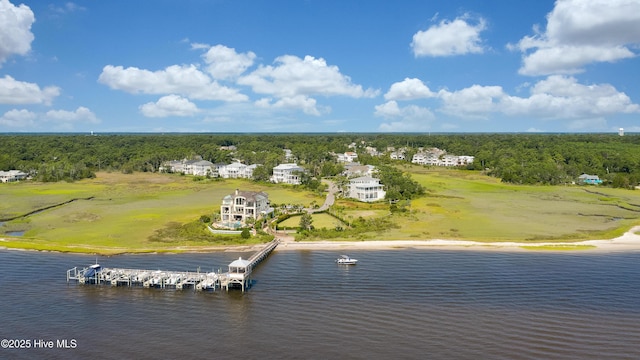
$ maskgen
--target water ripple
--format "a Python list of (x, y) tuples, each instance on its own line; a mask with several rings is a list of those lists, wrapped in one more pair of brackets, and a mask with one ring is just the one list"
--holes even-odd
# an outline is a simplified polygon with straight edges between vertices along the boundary
[[(345, 357), (356, 359), (385, 358), (479, 359), (623, 359), (640, 358), (640, 284), (640, 253), (590, 255), (408, 250), (351, 253), (361, 262), (356, 266), (338, 266), (332, 261), (340, 254), (332, 251), (275, 252), (255, 270), (253, 288), (247, 292), (200, 292), (67, 284), (64, 275), (68, 267), (93, 263), (96, 259), (90, 256), (8, 251), (0, 251), (1, 329), (3, 338), (75, 338), (79, 348), (67, 352), (34, 350), (30, 352), (3, 350), (3, 356), (20, 359), (38, 357), (61, 358), (213, 358), (262, 357), (287, 359)], [(105, 266), (155, 269), (216, 271), (240, 256), (249, 257), (241, 252), (207, 254), (115, 256), (97, 259)]]

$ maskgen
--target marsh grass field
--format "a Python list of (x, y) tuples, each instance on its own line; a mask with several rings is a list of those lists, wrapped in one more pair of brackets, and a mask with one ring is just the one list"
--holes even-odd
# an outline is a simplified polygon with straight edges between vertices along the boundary
[(151, 237), (160, 230), (176, 225), (195, 222), (203, 215), (211, 216), (218, 211), (222, 198), (237, 189), (268, 192), (272, 203), (308, 204), (323, 199), (308, 192), (266, 184), (258, 184), (250, 181), (232, 180), (219, 181), (213, 180), (193, 181), (194, 177), (164, 174), (138, 173), (128, 175), (107, 172), (97, 174), (97, 178), (71, 183), (31, 183), (27, 182), (0, 187), (2, 202), (0, 206), (0, 218), (8, 218), (43, 207), (77, 198), (93, 197), (91, 200), (79, 200), (16, 220), (5, 222), (0, 231), (26, 231), (21, 237), (5, 237), (0, 246), (44, 250), (110, 253), (135, 252), (190, 251), (195, 249), (223, 245), (245, 245), (253, 242), (236, 237), (227, 237), (223, 241), (207, 233), (202, 225), (201, 235), (196, 239), (183, 238), (172, 241), (153, 241)]
[[(44, 183), (26, 182), (0, 185), (0, 219), (6, 219), (41, 208), (75, 199), (82, 199), (18, 219), (4, 222), (0, 229), (0, 235), (12, 231), (25, 231), (23, 236), (2, 236), (1, 247), (78, 252), (94, 252), (106, 254), (129, 252), (171, 252), (209, 250), (223, 246), (252, 244), (260, 239), (241, 240), (238, 236), (222, 240), (209, 236), (203, 227), (202, 235), (195, 238), (181, 237), (164, 241), (154, 241), (154, 235), (163, 229), (196, 222), (203, 215), (211, 215), (219, 210), (221, 198), (237, 189), (267, 192), (272, 204), (322, 204), (325, 199), (313, 193), (285, 186), (259, 183), (245, 180), (208, 180), (194, 181), (193, 177), (164, 174), (140, 173), (128, 174), (100, 172), (96, 178), (70, 183)], [(357, 239), (343, 238), (332, 240), (408, 240), (437, 239), (470, 240), (485, 242), (510, 241), (529, 243), (613, 238), (622, 234), (632, 226), (640, 224), (640, 192), (591, 186), (526, 186), (506, 184), (477, 172), (409, 166), (403, 169), (428, 190), (426, 195), (411, 202), (404, 212), (391, 214), (386, 203), (367, 204), (348, 200), (338, 200), (336, 206), (344, 219), (385, 217), (395, 224), (393, 228), (358, 235)], [(326, 214), (315, 214), (313, 226), (332, 228), (339, 224), (338, 220)], [(294, 227), (300, 219), (291, 217)]]

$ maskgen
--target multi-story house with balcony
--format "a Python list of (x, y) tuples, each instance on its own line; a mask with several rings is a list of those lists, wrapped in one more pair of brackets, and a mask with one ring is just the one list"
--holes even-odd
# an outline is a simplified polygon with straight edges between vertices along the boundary
[(367, 176), (354, 178), (349, 181), (349, 197), (365, 202), (369, 202), (381, 200), (385, 198), (386, 192), (384, 189), (384, 185), (381, 184), (379, 179)]
[(243, 191), (235, 190), (235, 192), (224, 197), (222, 203), (220, 210), (221, 218), (221, 222), (240, 222), (245, 223), (250, 218), (257, 219), (265, 215), (270, 212), (269, 201), (267, 193), (263, 192)]
[(271, 181), (275, 183), (280, 183), (291, 184), (296, 185), (301, 183), (300, 174), (304, 172), (304, 168), (300, 167), (295, 163), (291, 163), (287, 164), (281, 164), (273, 168), (273, 174), (271, 177)]

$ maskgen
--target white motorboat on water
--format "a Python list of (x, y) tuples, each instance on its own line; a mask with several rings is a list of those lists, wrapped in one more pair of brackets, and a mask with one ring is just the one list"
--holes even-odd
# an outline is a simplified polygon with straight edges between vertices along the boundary
[(337, 264), (348, 265), (354, 265), (359, 261), (356, 259), (351, 258), (347, 255), (341, 255), (341, 257), (335, 260)]

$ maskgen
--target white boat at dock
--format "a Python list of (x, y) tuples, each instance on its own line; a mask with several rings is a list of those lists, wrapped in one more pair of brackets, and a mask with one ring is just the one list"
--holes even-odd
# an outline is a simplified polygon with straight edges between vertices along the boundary
[(359, 261), (356, 259), (351, 258), (347, 255), (341, 255), (341, 257), (335, 260), (337, 264), (346, 265), (354, 265)]

